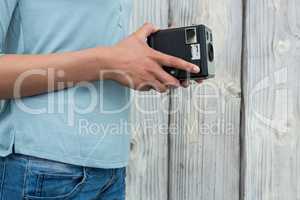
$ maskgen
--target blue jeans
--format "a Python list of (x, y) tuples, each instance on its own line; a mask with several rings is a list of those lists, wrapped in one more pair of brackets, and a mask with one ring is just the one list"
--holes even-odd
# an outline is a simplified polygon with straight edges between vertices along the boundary
[(28, 156), (18, 155), (14, 154), (4, 158), (0, 158), (0, 200), (19, 200), (23, 199), (30, 200), (108, 200), (125, 200), (125, 177), (126, 172), (125, 168), (115, 169), (98, 169), (75, 166), (47, 160), (35, 158)]

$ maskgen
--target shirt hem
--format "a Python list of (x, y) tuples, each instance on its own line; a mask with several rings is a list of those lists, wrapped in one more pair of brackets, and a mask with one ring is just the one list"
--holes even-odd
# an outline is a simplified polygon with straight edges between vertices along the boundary
[(118, 161), (114, 162), (110, 161), (111, 162), (98, 160), (92, 159), (84, 159), (84, 160), (76, 158), (69, 157), (67, 158), (60, 158), (54, 155), (49, 154), (44, 152), (39, 152), (27, 150), (16, 150), (15, 153), (39, 158), (44, 159), (51, 160), (57, 162), (84, 167), (97, 168), (107, 169), (111, 169), (122, 168), (127, 167), (128, 163), (128, 161)]

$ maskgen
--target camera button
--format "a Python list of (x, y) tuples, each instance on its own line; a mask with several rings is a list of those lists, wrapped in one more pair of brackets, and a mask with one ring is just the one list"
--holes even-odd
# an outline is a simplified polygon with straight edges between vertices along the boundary
[(172, 70), (171, 69), (170, 74), (175, 75), (176, 75), (177, 71), (176, 70)]

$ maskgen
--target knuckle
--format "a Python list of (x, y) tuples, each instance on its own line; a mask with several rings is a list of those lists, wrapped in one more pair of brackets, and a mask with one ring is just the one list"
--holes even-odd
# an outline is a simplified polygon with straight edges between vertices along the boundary
[(160, 85), (156, 82), (152, 83), (151, 85), (155, 90), (160, 91), (161, 89)]
[(181, 84), (178, 82), (179, 81), (173, 78), (170, 78), (170, 82), (172, 85), (179, 86)]
[(164, 75), (163, 77), (165, 81), (165, 84), (169, 85), (170, 84), (176, 84), (176, 80), (175, 80), (171, 77), (167, 75)]
[(163, 93), (167, 91), (167, 87), (166, 86), (162, 84), (158, 84), (158, 86), (159, 92)]
[(173, 66), (174, 66), (175, 62), (175, 58), (170, 56), (167, 56), (165, 59), (168, 64), (168, 65)]
[(160, 93), (164, 93), (160, 87), (159, 89), (156, 90)]
[(155, 60), (157, 58), (156, 51), (148, 46), (147, 45), (146, 51), (147, 52), (145, 52), (147, 57), (152, 60)]
[(161, 90), (161, 93), (163, 93), (167, 92), (167, 88), (165, 87), (164, 86)]
[(154, 60), (160, 60), (161, 59), (161, 55), (160, 52), (156, 51), (157, 50), (151, 49), (149, 46), (150, 51), (149, 52), (149, 57)]
[(147, 21), (144, 25), (145, 29), (146, 28), (152, 29), (153, 28), (153, 24), (148, 22)]
[(172, 65), (178, 67), (182, 67), (183, 63), (179, 58), (173, 57), (171, 58), (172, 64)]

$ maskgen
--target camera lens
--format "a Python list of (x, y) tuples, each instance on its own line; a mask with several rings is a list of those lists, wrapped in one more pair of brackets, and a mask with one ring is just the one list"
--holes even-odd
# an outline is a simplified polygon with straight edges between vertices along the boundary
[(209, 61), (212, 62), (214, 61), (214, 49), (212, 44), (210, 42), (208, 45), (208, 53)]

